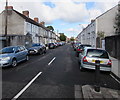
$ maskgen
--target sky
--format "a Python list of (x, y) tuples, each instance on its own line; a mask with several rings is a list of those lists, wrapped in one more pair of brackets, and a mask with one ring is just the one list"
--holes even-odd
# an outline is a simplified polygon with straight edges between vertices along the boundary
[[(84, 28), (89, 24), (91, 20), (96, 18), (96, 17), (100, 15), (106, 11), (110, 9), (116, 5), (117, 5), (119, 0), (8, 0), (9, 3), (8, 4), (9, 6), (13, 6), (14, 9), (21, 13), (23, 12), (21, 11), (29, 10), (30, 16), (30, 18), (34, 19), (34, 17), (38, 17), (40, 22), (43, 21), (45, 22), (45, 26), (50, 26), (50, 25), (54, 27), (55, 32), (62, 33), (63, 33), (68, 37), (76, 37), (82, 30)], [(5, 6), (5, 1), (7, 0), (0, 0), (0, 13), (4, 10)]]

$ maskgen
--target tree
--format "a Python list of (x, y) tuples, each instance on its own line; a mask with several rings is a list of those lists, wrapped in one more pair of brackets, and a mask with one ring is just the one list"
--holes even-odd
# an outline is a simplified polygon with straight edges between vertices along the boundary
[(62, 41), (66, 41), (66, 35), (65, 37), (64, 33), (60, 33), (60, 40)]
[(106, 33), (102, 31), (98, 32), (100, 31), (98, 31), (97, 35), (98, 33), (98, 38), (99, 36), (102, 40), (105, 36), (104, 34)]
[(53, 26), (48, 26), (46, 27), (52, 31), (54, 31), (54, 30)]
[(120, 34), (120, 3), (119, 1), (118, 8), (118, 13), (116, 15), (115, 20), (115, 24), (114, 29), (115, 27), (115, 32), (116, 34)]
[(74, 41), (75, 40), (73, 36), (72, 38), (71, 36), (70, 41)]

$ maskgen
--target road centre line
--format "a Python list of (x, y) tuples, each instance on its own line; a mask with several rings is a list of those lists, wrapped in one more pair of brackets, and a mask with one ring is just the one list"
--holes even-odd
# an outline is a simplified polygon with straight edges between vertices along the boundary
[(47, 64), (49, 65), (57, 58), (55, 57)]
[(115, 78), (111, 73), (110, 76), (114, 79), (120, 84), (120, 81)]
[(39, 72), (27, 85), (14, 97), (13, 98), (12, 100), (14, 100), (18, 98), (19, 98), (20, 95), (33, 83), (42, 73), (43, 72)]

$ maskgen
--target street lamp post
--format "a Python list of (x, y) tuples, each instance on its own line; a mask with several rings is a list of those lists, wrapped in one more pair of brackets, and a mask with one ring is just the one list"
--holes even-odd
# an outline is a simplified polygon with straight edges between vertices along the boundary
[(6, 39), (5, 43), (5, 47), (8, 46), (7, 34), (7, 30), (8, 18), (8, 0), (6, 0), (6, 1), (5, 14), (5, 35), (4, 35)]

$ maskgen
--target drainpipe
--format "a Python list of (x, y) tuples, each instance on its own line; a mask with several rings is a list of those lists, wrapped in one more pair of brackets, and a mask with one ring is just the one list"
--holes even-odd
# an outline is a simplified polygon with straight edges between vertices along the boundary
[(5, 43), (5, 47), (8, 46), (7, 31), (7, 27), (8, 21), (8, 0), (6, 0), (5, 15), (5, 35), (4, 35), (6, 39)]

